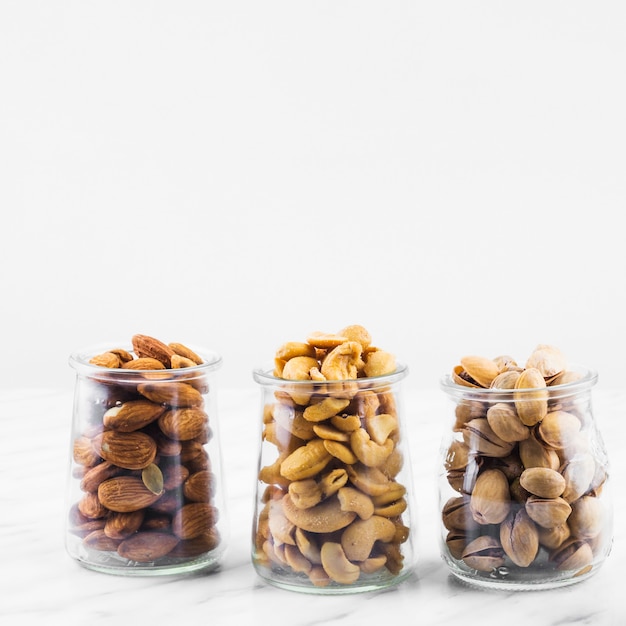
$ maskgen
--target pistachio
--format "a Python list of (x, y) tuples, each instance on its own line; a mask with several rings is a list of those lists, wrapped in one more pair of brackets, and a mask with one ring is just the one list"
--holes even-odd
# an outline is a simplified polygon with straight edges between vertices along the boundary
[(529, 357), (526, 363), (526, 368), (535, 368), (540, 371), (544, 379), (550, 379), (560, 374), (566, 370), (567, 362), (562, 352), (556, 347), (542, 344), (536, 347)]
[[(547, 392), (542, 390), (546, 388), (546, 383), (540, 371), (535, 368), (528, 368), (521, 373), (515, 384), (515, 389), (514, 396), (517, 413), (522, 423), (528, 426), (533, 426), (542, 421), (548, 411)], [(528, 391), (535, 389), (539, 391)]]
[(539, 550), (539, 538), (537, 527), (523, 508), (514, 512), (512, 511), (500, 526), (500, 541), (503, 549), (506, 554), (514, 563), (520, 567), (528, 567), (535, 559)]
[(457, 496), (449, 499), (443, 506), (442, 514), (443, 524), (448, 530), (457, 529), (465, 531), (477, 530), (479, 526), (473, 517), (470, 508), (470, 498), (467, 496)]
[(474, 520), (480, 524), (497, 524), (502, 522), (508, 514), (510, 508), (509, 485), (505, 476), (500, 470), (494, 469), (489, 469), (482, 472), (478, 477), (470, 498), (470, 509)]
[(540, 544), (548, 549), (553, 550), (557, 548), (570, 537), (571, 533), (568, 525), (565, 522), (564, 524), (551, 528), (544, 528), (540, 526), (537, 526), (539, 541)]
[(549, 468), (537, 467), (533, 467), (523, 471), (520, 477), (520, 483), (522, 487), (532, 494), (544, 498), (555, 498), (561, 495), (565, 489), (566, 483), (565, 478), (557, 471)]
[(581, 425), (579, 419), (571, 413), (560, 410), (556, 410), (547, 414), (539, 426), (537, 430), (539, 438), (548, 446), (555, 449), (563, 449), (574, 443), (580, 430)]
[(487, 412), (487, 421), (496, 435), (506, 442), (517, 442), (528, 438), (530, 434), (529, 427), (522, 423), (516, 412), (515, 407), (503, 402), (492, 405)]
[(545, 528), (550, 528), (564, 524), (571, 512), (571, 507), (562, 497), (552, 498), (543, 498), (531, 495), (526, 501), (525, 508), (530, 518), (539, 525)]
[(504, 457), (509, 455), (513, 449), (514, 445), (512, 442), (506, 442), (497, 436), (489, 424), (486, 418), (475, 418), (467, 423), (462, 431), (464, 442), (472, 453), (479, 454), (490, 457)]
[(591, 539), (597, 536), (602, 530), (602, 522), (605, 517), (605, 512), (602, 502), (597, 498), (593, 496), (583, 496), (571, 504), (572, 511), (569, 517), (568, 522), (572, 535), (580, 539)]
[(505, 564), (505, 553), (499, 541), (495, 538), (490, 536), (484, 535), (477, 538), (468, 544), (463, 551), (462, 556), (463, 561), (470, 567), (480, 571), (488, 572)]
[(478, 356), (467, 356), (460, 359), (460, 363), (463, 369), (472, 381), (474, 381), (481, 387), (489, 388), (493, 380), (500, 372), (498, 365), (491, 359)]
[(596, 465), (592, 456), (587, 453), (566, 461), (561, 471), (566, 483), (566, 486), (562, 496), (565, 500), (571, 503), (576, 500), (585, 493), (591, 484), (596, 471)]
[(556, 451), (545, 447), (533, 435), (526, 440), (519, 442), (519, 452), (520, 458), (525, 468), (538, 467), (545, 467), (557, 470), (560, 465), (560, 460)]
[(583, 574), (593, 562), (593, 553), (590, 545), (584, 541), (576, 539), (570, 539), (565, 542), (556, 550), (550, 556), (551, 560), (557, 565), (557, 569), (562, 570), (573, 570)]

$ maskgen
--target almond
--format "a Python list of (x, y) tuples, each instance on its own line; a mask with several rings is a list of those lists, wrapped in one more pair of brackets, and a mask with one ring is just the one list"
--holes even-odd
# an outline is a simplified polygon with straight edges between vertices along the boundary
[(171, 439), (182, 441), (190, 440), (203, 435), (207, 427), (208, 416), (201, 408), (189, 407), (183, 408), (172, 409), (162, 414), (158, 420), (158, 424), (163, 433)]
[(184, 506), (175, 514), (172, 520), (172, 528), (174, 533), (181, 539), (192, 539), (204, 533), (214, 525), (217, 519), (217, 510), (212, 505), (205, 503), (192, 503)]
[(143, 396), (154, 402), (167, 405), (171, 407), (197, 407), (202, 406), (204, 401), (201, 392), (189, 384), (182, 382), (173, 381), (175, 382), (149, 383), (138, 384), (137, 388), (138, 392)]
[(153, 358), (159, 361), (167, 368), (171, 368), (171, 358), (174, 352), (169, 346), (157, 339), (148, 335), (136, 334), (131, 339), (134, 351), (137, 357), (148, 357)]
[(103, 417), (104, 427), (123, 432), (132, 432), (140, 429), (159, 418), (165, 412), (165, 407), (147, 400), (134, 400), (111, 408), (106, 411)]
[(120, 541), (107, 536), (103, 529), (97, 529), (88, 534), (83, 540), (84, 546), (100, 551), (116, 551)]
[(152, 562), (166, 555), (175, 547), (179, 540), (177, 537), (168, 533), (158, 532), (140, 532), (121, 542), (117, 549), (119, 555), (132, 561), (141, 562)]
[(198, 365), (203, 363), (202, 358), (188, 347), (180, 343), (173, 342), (168, 344), (168, 347), (177, 355), (188, 359), (194, 363)]
[(212, 488), (214, 481), (214, 475), (208, 470), (201, 470), (190, 475), (185, 481), (183, 485), (183, 493), (187, 499), (197, 502), (209, 502), (212, 495)]
[(129, 512), (117, 512), (110, 514), (106, 521), (104, 528), (104, 532), (109, 538), (120, 540), (128, 537), (140, 529), (146, 513), (142, 510)]
[(142, 357), (123, 363), (122, 365), (122, 369), (135, 370), (163, 370), (167, 367), (160, 361), (154, 358), (150, 357)]
[(154, 504), (158, 500), (160, 496), (154, 493), (147, 488), (139, 477), (133, 476), (118, 476), (109, 479), (101, 483), (98, 488), (98, 497), (103, 506), (112, 511), (121, 512), (127, 512), (136, 511)]
[(126, 433), (114, 431), (106, 431), (93, 439), (94, 448), (102, 458), (119, 467), (127, 469), (142, 469), (152, 463), (156, 457), (157, 445), (153, 438), (142, 432), (134, 432)]

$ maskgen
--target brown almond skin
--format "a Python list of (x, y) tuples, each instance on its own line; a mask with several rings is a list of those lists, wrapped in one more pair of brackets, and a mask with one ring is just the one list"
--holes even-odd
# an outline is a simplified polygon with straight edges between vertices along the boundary
[(161, 361), (166, 368), (171, 368), (171, 358), (174, 352), (170, 347), (161, 341), (151, 336), (140, 334), (135, 334), (131, 340), (135, 354), (139, 357), (148, 357)]
[(181, 539), (192, 539), (202, 534), (215, 524), (217, 517), (217, 510), (212, 505), (205, 503), (192, 503), (184, 506), (175, 514), (172, 520), (172, 528), (174, 533)]
[(128, 512), (140, 510), (153, 504), (161, 497), (157, 494), (155, 494), (146, 487), (141, 479), (135, 476), (118, 476), (109, 479), (101, 483), (98, 488), (98, 497), (103, 506), (112, 511), (123, 512)]
[(151, 562), (163, 557), (173, 550), (179, 540), (176, 536), (166, 533), (154, 531), (155, 532), (141, 532), (137, 533), (120, 543), (117, 549), (119, 555), (130, 560), (140, 562)]
[(158, 420), (159, 427), (164, 434), (171, 439), (182, 441), (190, 440), (203, 435), (207, 427), (208, 421), (208, 416), (201, 408), (195, 407), (182, 408), (172, 409), (162, 414)]
[(103, 459), (125, 469), (142, 469), (152, 463), (156, 457), (157, 447), (155, 440), (144, 432), (137, 432), (123, 433), (115, 431), (105, 431), (93, 439), (94, 448)]
[(203, 405), (204, 400), (201, 392), (188, 383), (181, 382), (177, 382), (149, 383), (139, 384), (136, 389), (141, 395), (158, 404), (164, 404), (171, 407), (199, 407)]
[(103, 423), (105, 427), (122, 432), (132, 432), (141, 429), (156, 420), (167, 410), (161, 405), (156, 404), (148, 400), (134, 400), (126, 402), (119, 407), (113, 407), (105, 412), (103, 419)]

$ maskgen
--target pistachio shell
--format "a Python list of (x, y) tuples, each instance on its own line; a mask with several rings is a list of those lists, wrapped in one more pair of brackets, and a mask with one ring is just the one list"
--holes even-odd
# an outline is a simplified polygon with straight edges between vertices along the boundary
[(563, 449), (575, 443), (580, 430), (581, 424), (577, 417), (571, 413), (561, 410), (557, 410), (547, 414), (538, 427), (538, 434), (541, 440), (547, 445), (555, 449)]
[(527, 567), (533, 562), (537, 555), (539, 548), (539, 537), (537, 528), (524, 509), (519, 509), (516, 513), (512, 512), (500, 526), (500, 540), (503, 548), (508, 557), (519, 567)]
[(524, 425), (519, 418), (513, 405), (503, 402), (492, 405), (487, 412), (487, 421), (496, 435), (506, 442), (515, 442), (523, 440), (529, 437), (530, 433), (528, 426)]
[(479, 356), (466, 356), (460, 359), (460, 363), (467, 375), (481, 387), (489, 388), (493, 380), (500, 372), (498, 365), (491, 359)]
[(507, 516), (510, 509), (509, 485), (505, 475), (499, 469), (488, 469), (479, 474), (470, 499), (470, 508), (473, 518), (480, 524), (500, 524)]
[(477, 538), (468, 544), (462, 554), (462, 559), (468, 566), (480, 571), (490, 571), (505, 564), (504, 552), (500, 543), (495, 537), (485, 535)]
[[(514, 397), (517, 413), (522, 423), (528, 426), (533, 426), (542, 421), (548, 411), (547, 392), (543, 391), (546, 387), (546, 383), (540, 371), (535, 368), (530, 368), (523, 371), (520, 375), (515, 384), (515, 389), (524, 391), (515, 392)], [(536, 389), (539, 391), (527, 391)]]
[(565, 488), (566, 484), (565, 478), (557, 471), (549, 468), (540, 467), (526, 468), (520, 477), (520, 483), (522, 487), (532, 494), (544, 498), (555, 498), (561, 496)]

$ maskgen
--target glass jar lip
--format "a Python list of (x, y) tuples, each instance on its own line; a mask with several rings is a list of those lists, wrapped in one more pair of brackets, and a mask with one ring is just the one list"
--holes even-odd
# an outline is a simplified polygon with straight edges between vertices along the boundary
[(396, 362), (396, 369), (391, 373), (378, 376), (364, 377), (353, 379), (331, 380), (316, 381), (312, 380), (292, 380), (278, 377), (273, 375), (274, 367), (270, 365), (253, 369), (252, 374), (255, 381), (261, 385), (281, 387), (287, 385), (292, 389), (296, 389), (299, 387), (305, 388), (309, 391), (318, 387), (326, 392), (332, 392), (333, 387), (342, 388), (346, 383), (355, 384), (360, 387), (366, 388), (373, 388), (396, 383), (402, 380), (408, 375), (409, 371), (408, 366), (404, 363), (400, 362)]
[(222, 364), (222, 356), (215, 351), (191, 345), (187, 346), (203, 359), (203, 363), (193, 366), (181, 368), (173, 368), (161, 370), (139, 370), (116, 368), (108, 368), (89, 363), (90, 359), (97, 355), (112, 349), (112, 346), (123, 349), (136, 356), (131, 345), (122, 343), (109, 342), (90, 346), (73, 352), (69, 357), (69, 365), (79, 374), (93, 378), (100, 378), (133, 381), (145, 377), (146, 373), (157, 373), (166, 375), (172, 379), (183, 377), (187, 378), (217, 370)]
[(462, 397), (471, 397), (472, 399), (494, 401), (511, 399), (514, 393), (517, 399), (532, 398), (538, 390), (547, 392), (549, 399), (555, 399), (570, 396), (590, 389), (598, 382), (598, 374), (596, 370), (573, 364), (568, 367), (567, 371), (573, 372), (579, 375), (578, 379), (558, 385), (550, 385), (544, 388), (503, 389), (475, 387), (463, 385), (455, 382), (449, 373), (440, 378), (440, 387), (451, 396)]

